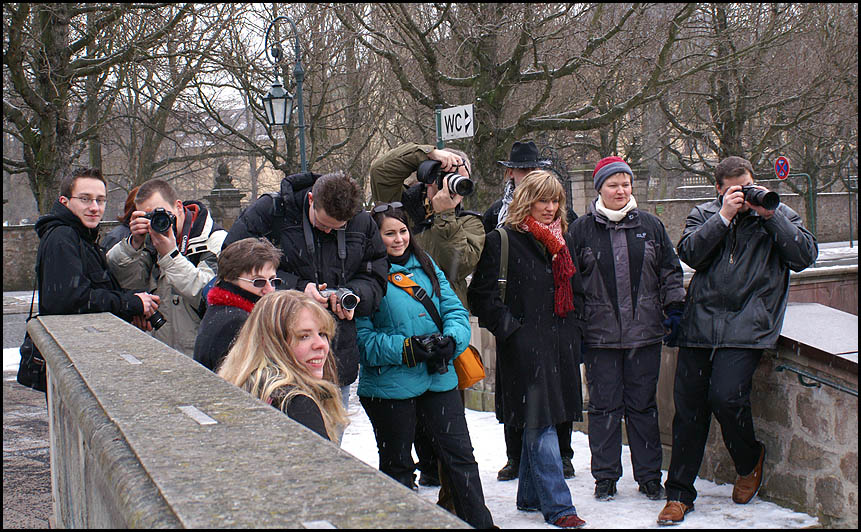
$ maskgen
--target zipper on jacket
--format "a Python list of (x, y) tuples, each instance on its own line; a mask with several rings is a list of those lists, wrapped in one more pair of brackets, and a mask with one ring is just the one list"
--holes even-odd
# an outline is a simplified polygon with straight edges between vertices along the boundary
[(734, 217), (733, 222), (732, 235), (729, 263), (734, 265), (734, 250), (736, 246), (737, 241), (736, 236), (737, 238), (737, 228), (738, 226), (737, 221)]

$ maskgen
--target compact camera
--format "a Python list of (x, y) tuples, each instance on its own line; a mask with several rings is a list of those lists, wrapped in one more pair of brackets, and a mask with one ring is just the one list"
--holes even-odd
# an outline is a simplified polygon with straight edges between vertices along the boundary
[(167, 320), (164, 317), (157, 309), (148, 319), (149, 323), (153, 326), (153, 330), (157, 330), (165, 324)]
[(448, 177), (448, 188), (451, 193), (463, 196), (467, 196), (473, 193), (475, 186), (474, 182), (467, 177), (453, 172), (443, 172), (441, 169), (441, 162), (434, 160), (426, 160), (420, 164), (416, 172), (417, 178), (420, 182), (427, 184), (436, 183), (441, 190), (444, 178)]
[(151, 221), (150, 226), (156, 231), (165, 235), (176, 220), (176, 217), (170, 212), (163, 208), (157, 208), (143, 216)]
[(359, 303), (359, 299), (353, 291), (345, 287), (340, 288), (326, 289), (320, 291), (320, 294), (327, 299), (334, 293), (338, 302), (345, 310), (350, 311), (354, 310)]
[(780, 202), (779, 196), (776, 192), (763, 190), (750, 185), (741, 187), (744, 194), (744, 200), (753, 205), (760, 206), (770, 210), (775, 210), (778, 206)]

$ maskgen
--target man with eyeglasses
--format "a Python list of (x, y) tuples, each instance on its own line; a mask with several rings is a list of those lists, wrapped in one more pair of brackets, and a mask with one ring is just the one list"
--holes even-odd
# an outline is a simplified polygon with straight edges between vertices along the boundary
[[(362, 202), (361, 191), (354, 180), (342, 172), (319, 175), (308, 172), (286, 176), (282, 179), (280, 193), (265, 194), (240, 214), (224, 242), (224, 246), (249, 237), (265, 237), (284, 252), (276, 276), (283, 280), (281, 288), (302, 291), (328, 308), (337, 318), (338, 330), (332, 350), (335, 357), (344, 406), (348, 405), (349, 387), (357, 378), (359, 355), (354, 317), (371, 315), (378, 307), (386, 288), (388, 267), (386, 250), (375, 224), (368, 213), (361, 210)], [(336, 294), (321, 295), (321, 291), (345, 288), (353, 292), (358, 299), (358, 305), (350, 311), (341, 305)]]
[(129, 223), (130, 235), (117, 243), (107, 252), (108, 264), (124, 288), (149, 290), (161, 297), (161, 312), (166, 322), (151, 332), (154, 337), (188, 356), (192, 356), (199, 326), (206, 309), (203, 290), (216, 275), (218, 256), (227, 233), (213, 218), (203, 203), (193, 200), (181, 201), (172, 186), (162, 179), (152, 179), (141, 185), (134, 199), (135, 209)]
[(37, 280), (39, 291), (39, 313), (45, 315), (63, 315), (87, 313), (109, 312), (142, 328), (146, 327), (146, 318), (159, 308), (160, 298), (141, 289), (136, 293), (123, 289), (118, 281), (109, 271), (104, 249), (99, 246), (99, 224), (104, 214), (106, 203), (106, 184), (100, 170), (93, 168), (77, 168), (61, 181), (60, 194), (50, 213), (41, 217), (34, 226), (40, 240), (37, 256)]

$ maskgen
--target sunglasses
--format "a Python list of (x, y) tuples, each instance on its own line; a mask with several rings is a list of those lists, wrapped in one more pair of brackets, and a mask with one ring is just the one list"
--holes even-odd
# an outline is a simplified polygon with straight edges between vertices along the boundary
[(373, 208), (373, 213), (383, 213), (391, 209), (399, 209), (403, 207), (403, 203), (395, 201), (397, 202), (386, 203), (378, 205)]
[(283, 282), (281, 278), (275, 277), (268, 279), (260, 278), (250, 279), (238, 277), (239, 280), (243, 280), (251, 283), (256, 288), (264, 288), (267, 282), (274, 288), (277, 288)]

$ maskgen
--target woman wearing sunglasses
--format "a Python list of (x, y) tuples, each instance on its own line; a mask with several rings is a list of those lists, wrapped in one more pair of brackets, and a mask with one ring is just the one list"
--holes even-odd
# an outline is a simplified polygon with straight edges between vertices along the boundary
[[(492, 528), (492, 516), (486, 506), (460, 395), (457, 389), (458, 379), (452, 360), (468, 346), (470, 336), (468, 313), (440, 269), (415, 240), (408, 225), (408, 217), (399, 202), (375, 206), (372, 213), (386, 248), (390, 265), (388, 286), (379, 308), (373, 315), (356, 319), (360, 357), (358, 396), (372, 424), (378, 447), (380, 470), (407, 487), (413, 488), (415, 466), (411, 454), (417, 423), (422, 422), (431, 436), (431, 442), (449, 477), (456, 515), (476, 528)], [(408, 278), (422, 289), (428, 308), (399, 284)], [(439, 315), (442, 331), (431, 314), (432, 308)], [(412, 293), (422, 297), (422, 292), (411, 286)]]
[(208, 307), (199, 327), (193, 354), (194, 359), (212, 371), (216, 371), (218, 366), (226, 355), (234, 339), (260, 297), (275, 290), (282, 281), (276, 277), (276, 270), (281, 258), (281, 251), (264, 238), (247, 238), (234, 242), (223, 249), (218, 259), (218, 271), (216, 283), (207, 295)]

